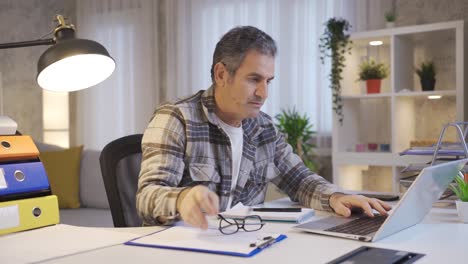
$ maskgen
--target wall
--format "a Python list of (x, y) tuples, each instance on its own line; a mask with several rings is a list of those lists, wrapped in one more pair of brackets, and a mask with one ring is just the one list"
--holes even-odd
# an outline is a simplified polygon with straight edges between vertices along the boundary
[[(37, 62), (40, 56), (48, 47), (46, 46), (39, 46), (35, 47), (30, 47), (0, 50), (0, 71), (2, 76), (3, 98), (3, 104), (4, 114), (15, 120), (18, 124), (18, 130), (24, 134), (30, 135), (37, 140), (42, 140), (42, 131), (43, 127), (42, 116), (42, 90), (37, 84), (35, 79), (37, 74)], [(52, 30), (56, 24), (53, 20), (56, 14), (61, 14), (69, 18), (73, 22), (75, 18), (75, 0), (2, 0), (0, 3), (0, 43), (18, 42), (38, 39)]]
[(442, 1), (438, 0), (397, 0), (396, 5), (397, 17), (395, 25), (400, 26), (413, 25), (459, 20), (464, 20), (468, 19), (468, 1), (464, 0), (446, 0)]
[[(464, 0), (446, 0), (442, 1), (436, 0), (397, 0), (395, 6), (397, 14), (396, 23), (397, 26), (404, 26), (442, 22), (461, 20), (468, 21), (468, 1)], [(444, 80), (444, 73), (453, 71), (454, 66), (451, 62), (455, 59), (450, 57), (455, 55), (441, 51), (433, 54), (433, 60), (438, 71), (436, 86), (437, 90), (437, 83), (441, 84)], [(435, 113), (432, 117), (433, 120), (446, 120), (445, 113), (444, 111), (436, 111), (433, 109), (429, 109)], [(465, 68), (464, 66), (465, 76), (468, 74), (468, 67), (466, 67), (466, 63), (468, 62), (468, 53), (465, 52)], [(467, 37), (468, 33), (466, 26), (465, 27), (465, 38), (464, 42), (465, 50), (466, 51), (468, 47)], [(453, 102), (447, 102), (446, 107), (454, 107)], [(468, 114), (468, 108), (465, 108), (465, 121), (467, 120)], [(465, 100), (468, 100), (468, 95), (465, 93)], [(454, 136), (449, 136), (449, 139), (453, 140)]]

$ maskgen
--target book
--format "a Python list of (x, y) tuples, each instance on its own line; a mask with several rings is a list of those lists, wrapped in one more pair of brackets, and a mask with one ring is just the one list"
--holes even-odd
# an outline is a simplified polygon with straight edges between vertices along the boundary
[(14, 120), (7, 116), (0, 116), (0, 135), (15, 135), (17, 130), (17, 124)]
[[(239, 219), (244, 218), (251, 215), (256, 215), (260, 216), (263, 220), (268, 221), (291, 222), (296, 223), (300, 223), (305, 221), (312, 217), (315, 213), (314, 209), (308, 208), (299, 208), (302, 210), (299, 212), (282, 212), (254, 211), (255, 208), (272, 208), (267, 206), (254, 206), (256, 207), (245, 206), (240, 202), (230, 209), (224, 212), (220, 213), (223, 217), (230, 218)], [(294, 208), (292, 207), (286, 207), (282, 206), (281, 208)], [(279, 208), (276, 205), (275, 208)]]
[(284, 234), (262, 233), (260, 231), (252, 232), (248, 232), (240, 231), (234, 234), (228, 235), (223, 234), (216, 228), (210, 228), (207, 230), (186, 226), (174, 226), (139, 238), (133, 239), (125, 243), (125, 245), (150, 247), (177, 250), (181, 250), (243, 257), (250, 257), (260, 252), (266, 248), (286, 238)]

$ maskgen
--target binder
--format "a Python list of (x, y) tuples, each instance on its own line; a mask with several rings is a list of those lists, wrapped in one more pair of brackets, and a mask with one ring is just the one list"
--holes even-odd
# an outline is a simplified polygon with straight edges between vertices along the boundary
[(176, 250), (191, 251), (205, 253), (218, 254), (241, 257), (249, 257), (253, 256), (276, 243), (284, 240), (288, 236), (281, 234), (273, 234), (258, 232), (244, 232), (240, 231), (234, 234), (228, 235), (221, 234), (218, 229), (209, 229), (204, 231), (200, 229), (186, 226), (175, 226), (138, 238), (127, 241), (124, 245), (149, 247)]
[(58, 224), (59, 222), (59, 214), (58, 201), (56, 195), (49, 195), (49, 196), (2, 202), (0, 204), (0, 235), (51, 225)]
[(0, 136), (0, 161), (22, 160), (35, 159), (39, 156), (39, 152), (31, 137), (29, 136)]
[(0, 201), (7, 201), (11, 200), (48, 195), (50, 194), (50, 186), (46, 172), (42, 162), (38, 161), (37, 162), (19, 163), (0, 164)]

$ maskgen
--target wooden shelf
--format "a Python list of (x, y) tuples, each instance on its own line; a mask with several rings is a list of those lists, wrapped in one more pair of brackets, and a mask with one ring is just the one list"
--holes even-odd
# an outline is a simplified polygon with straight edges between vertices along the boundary
[(348, 95), (342, 96), (343, 101), (344, 100), (361, 99), (381, 98), (389, 98), (393, 95), (390, 93), (379, 93), (375, 94), (371, 94), (353, 95)]
[(336, 160), (337, 164), (344, 165), (346, 164), (349, 165), (355, 164), (360, 165), (364, 165), (369, 164), (381, 166), (390, 166), (394, 165), (394, 154), (390, 152), (337, 152), (332, 154)]
[(435, 91), (421, 91), (405, 92), (401, 92), (395, 93), (395, 96), (398, 97), (425, 97), (433, 95), (450, 96), (456, 96), (456, 91), (454, 90), (437, 90)]
[[(339, 180), (347, 177), (347, 173), (353, 174), (357, 180), (362, 172), (360, 187), (369, 186), (361, 182), (367, 179), (374, 182), (380, 179), (369, 175), (381, 170), (385, 174), (392, 177), (392, 182), (385, 181), (385, 184), (391, 184), (392, 191), (399, 191), (400, 169), (411, 163), (425, 163), (432, 157), (400, 156), (400, 152), (410, 147), (411, 142), (417, 141), (436, 140), (443, 126), (447, 123), (466, 120), (468, 111), (468, 97), (465, 91), (465, 63), (468, 57), (464, 55), (464, 21), (452, 21), (446, 22), (352, 33), (350, 37), (353, 41), (351, 54), (347, 54), (342, 83), (342, 94), (344, 119), (342, 125), (338, 121), (338, 117), (334, 115), (332, 136), (333, 140), (332, 158), (333, 162), (333, 181), (339, 184), (346, 182), (344, 186), (349, 187), (351, 182), (349, 177), (344, 181)], [(389, 67), (389, 77), (382, 80), (381, 94), (363, 94), (365, 84), (356, 81), (358, 78), (359, 64), (370, 58)], [(414, 66), (428, 60), (433, 60), (437, 70), (436, 91), (421, 91), (419, 78), (414, 71)], [(352, 152), (356, 147), (371, 144), (390, 144), (390, 152)], [(370, 40), (382, 40), (383, 46), (369, 46)], [(441, 95), (440, 100), (431, 100), (428, 96)]]
[(463, 28), (463, 23), (465, 22), (458, 20), (460, 21), (453, 21), (437, 23), (411, 26), (399, 27), (362, 32), (356, 32), (352, 34), (350, 38), (353, 40), (357, 40), (362, 39), (380, 37), (386, 37), (396, 35), (404, 35), (420, 33), (431, 32), (450, 29)]

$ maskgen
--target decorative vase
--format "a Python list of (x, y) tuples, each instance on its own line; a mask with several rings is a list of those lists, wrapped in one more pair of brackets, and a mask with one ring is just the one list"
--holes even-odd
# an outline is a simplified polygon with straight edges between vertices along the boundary
[(468, 223), (468, 202), (464, 202), (459, 200), (456, 201), (456, 206), (458, 214), (460, 221), (464, 223)]
[(381, 145), (380, 143), (380, 151), (383, 152), (390, 152), (390, 144), (386, 143), (382, 143)]
[(395, 24), (394, 22), (386, 22), (386, 28), (393, 28)]
[(368, 150), (371, 151), (377, 151), (378, 145), (379, 144), (373, 143), (368, 143)]
[(365, 152), (366, 150), (366, 145), (364, 144), (359, 143), (357, 144), (356, 145), (356, 152)]
[(366, 80), (367, 92), (369, 94), (380, 93), (381, 81), (381, 79), (372, 79), (370, 80)]
[(435, 87), (435, 85), (436, 79), (432, 79), (422, 78), (421, 80), (420, 78), (421, 88), (422, 86), (422, 91), (433, 91)]

